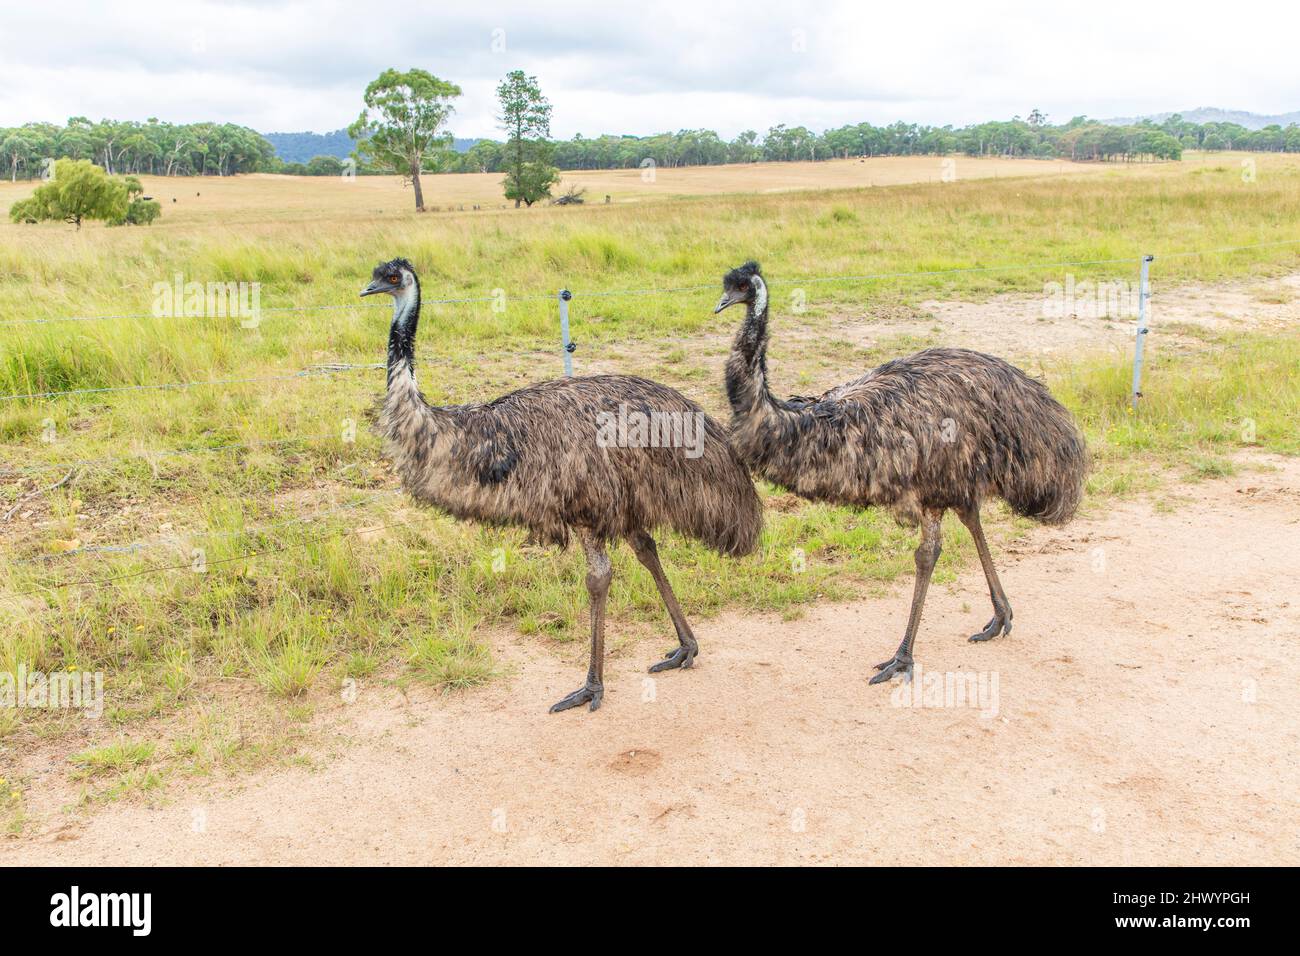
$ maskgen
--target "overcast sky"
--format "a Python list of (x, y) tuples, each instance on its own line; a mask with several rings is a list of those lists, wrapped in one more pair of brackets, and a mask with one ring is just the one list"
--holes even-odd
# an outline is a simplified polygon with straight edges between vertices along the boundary
[(464, 89), (450, 127), (459, 136), (495, 136), (494, 87), (507, 70), (521, 68), (537, 77), (554, 106), (552, 134), (649, 133), (702, 126), (728, 136), (781, 123), (820, 130), (848, 122), (960, 124), (1044, 110), (1054, 122), (1081, 113), (1100, 118), (1206, 106), (1274, 113), (1300, 109), (1300, 75), (1295, 50), (1300, 4), (1272, 3), (1209, 4), (1098, 0), (1082, 3), (938, 2), (721, 2), (673, 0), (517, 3), (494, 0), (425, 2), (188, 2), (180, 0), (111, 3), (70, 0), (17, 4), (8, 0), (0, 10), (0, 126), (70, 117), (235, 122), (264, 132), (338, 129), (356, 118), (364, 85), (386, 67), (422, 67)]

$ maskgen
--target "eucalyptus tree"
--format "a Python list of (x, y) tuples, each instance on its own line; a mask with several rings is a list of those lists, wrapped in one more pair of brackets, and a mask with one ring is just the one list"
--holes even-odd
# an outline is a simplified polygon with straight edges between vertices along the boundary
[(25, 128), (7, 130), (0, 130), (0, 154), (8, 164), (12, 183), (16, 182), (19, 165), (30, 168), (34, 160), (39, 159), (41, 142), (32, 132)]
[(424, 70), (414, 68), (405, 72), (388, 69), (366, 87), (363, 98), (364, 108), (358, 118), (348, 129), (348, 133), (357, 143), (354, 153), (359, 161), (369, 163), (380, 170), (401, 174), (413, 184), (416, 209), (423, 212), (424, 204), (420, 175), (430, 161), (450, 147), (453, 136), (443, 128), (454, 110), (452, 101), (462, 93), (459, 86), (439, 78)]

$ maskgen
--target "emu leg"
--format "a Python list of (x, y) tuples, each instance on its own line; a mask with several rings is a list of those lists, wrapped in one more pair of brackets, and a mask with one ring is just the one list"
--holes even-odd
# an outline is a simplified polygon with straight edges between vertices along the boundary
[(648, 668), (653, 673), (675, 668), (690, 668), (698, 652), (698, 644), (659, 561), (656, 544), (650, 535), (642, 531), (630, 537), (630, 543), (638, 559), (649, 571), (654, 579), (677, 634), (679, 646), (665, 655), (665, 659)]
[(914, 591), (909, 619), (904, 637), (894, 657), (876, 666), (880, 673), (874, 676), (869, 683), (875, 684), (887, 681), (900, 672), (910, 680), (913, 661), (912, 650), (932, 573), (941, 551), (941, 523), (942, 511), (936, 513), (928, 512), (923, 516), (921, 541), (914, 554), (916, 569)]
[(591, 652), (587, 680), (583, 687), (562, 699), (550, 708), (550, 712), (555, 713), (589, 702), (591, 711), (599, 708), (603, 695), (604, 620), (606, 601), (612, 576), (612, 568), (603, 543), (587, 530), (582, 529), (580, 536), (588, 564), (586, 583), (590, 599), (591, 639)]
[(1012, 627), (1012, 612), (1008, 601), (1000, 583), (981, 525), (978, 508), (959, 512), (960, 518), (974, 539), (988, 585), (994, 611), (994, 617), (981, 632), (970, 636), (969, 640), (975, 642), (986, 641), (1001, 634), (1010, 634)]

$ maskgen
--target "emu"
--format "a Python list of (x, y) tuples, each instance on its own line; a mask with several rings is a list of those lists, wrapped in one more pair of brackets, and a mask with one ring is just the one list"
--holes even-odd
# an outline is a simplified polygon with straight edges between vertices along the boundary
[[(749, 473), (728, 445), (725, 429), (679, 392), (639, 377), (610, 375), (557, 379), (531, 385), (485, 404), (433, 407), (419, 393), (414, 372), (414, 343), (420, 311), (420, 282), (410, 262), (400, 258), (378, 265), (362, 295), (389, 294), (394, 301), (380, 429), (403, 486), (417, 501), (438, 507), (458, 518), (527, 528), (534, 540), (566, 547), (572, 533), (579, 538), (587, 559), (591, 634), (590, 662), (585, 685), (550, 708), (553, 713), (586, 703), (595, 711), (603, 700), (604, 615), (612, 571), (605, 544), (624, 539), (653, 578), (676, 631), (679, 644), (649, 671), (692, 667), (699, 645), (663, 571), (651, 531), (664, 526), (701, 541), (725, 556), (744, 556), (756, 548), (762, 524), (761, 506)], [(688, 426), (696, 432), (688, 447), (672, 447), (673, 441), (647, 441), (646, 429), (613, 426), (636, 416), (641, 421), (672, 421), (669, 438), (680, 437)]]
[(1067, 410), (1038, 382), (1000, 358), (965, 349), (934, 348), (888, 362), (817, 397), (774, 398), (767, 387), (767, 362), (769, 293), (758, 264), (751, 261), (725, 274), (717, 313), (740, 302), (747, 310), (726, 365), (725, 383), (732, 416), (730, 432), (733, 449), (755, 473), (805, 498), (858, 507), (885, 506), (905, 525), (920, 525), (920, 542), (914, 556), (916, 572), (911, 609), (902, 641), (893, 658), (878, 665), (872, 685), (900, 674), (910, 680), (914, 644), (930, 579), (941, 550), (941, 516), (953, 509), (975, 541), (993, 605), (993, 619), (969, 640), (980, 642), (1012, 631), (1012, 610), (999, 580), (979, 519), (980, 505), (991, 496), (1001, 496), (1016, 513), (1051, 525), (1071, 519), (1080, 500), (1088, 461), (1084, 441)]

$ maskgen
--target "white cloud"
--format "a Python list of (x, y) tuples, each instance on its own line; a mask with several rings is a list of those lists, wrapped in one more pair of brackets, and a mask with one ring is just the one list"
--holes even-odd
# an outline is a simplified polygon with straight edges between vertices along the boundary
[[(506, 71), (518, 67), (537, 75), (555, 107), (553, 133), (562, 136), (707, 127), (726, 135), (783, 123), (820, 128), (864, 120), (963, 124), (1042, 109), (1058, 121), (1078, 112), (1100, 117), (1204, 106), (1279, 112), (1300, 108), (1300, 74), (1294, 68), (1293, 44), (1300, 15), (1294, 8), (1244, 6), (1238, 11), (1189, 3), (1095, 1), (1084, 6), (1031, 3), (894, 3), (671, 0), (624, 5), (602, 0), (546, 4), (485, 2), (448, 11), (432, 4), (390, 2), (372, 7), (332, 0), (304, 3), (141, 2), (127, 5), (65, 0), (54, 13), (31, 4), (5, 11), (0, 36), (0, 125), (69, 117), (231, 121), (264, 131), (333, 130), (356, 118), (364, 85), (386, 67), (422, 66), (465, 89), (451, 128), (461, 136), (494, 135), (494, 86)], [(492, 52), (493, 30), (504, 31), (505, 50)]]

